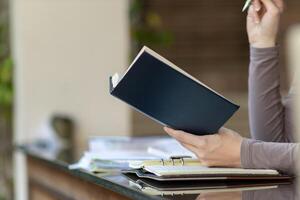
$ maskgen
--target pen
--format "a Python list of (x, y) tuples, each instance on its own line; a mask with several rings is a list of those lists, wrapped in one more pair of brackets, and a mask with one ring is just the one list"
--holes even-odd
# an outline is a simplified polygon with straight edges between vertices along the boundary
[(250, 5), (252, 1), (253, 0), (246, 0), (245, 5), (243, 7), (242, 12), (244, 12)]

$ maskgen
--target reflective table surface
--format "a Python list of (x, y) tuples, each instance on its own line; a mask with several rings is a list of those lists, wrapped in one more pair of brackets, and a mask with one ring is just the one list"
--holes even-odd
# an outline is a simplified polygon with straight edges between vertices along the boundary
[(238, 181), (230, 182), (207, 182), (198, 182), (192, 181), (188, 182), (174, 183), (167, 182), (163, 183), (139, 178), (133, 175), (126, 176), (119, 172), (110, 172), (94, 174), (83, 170), (69, 170), (69, 165), (78, 161), (78, 158), (74, 158), (72, 150), (52, 151), (43, 146), (31, 145), (25, 145), (18, 147), (25, 155), (41, 161), (58, 170), (66, 171), (76, 177), (93, 183), (117, 193), (128, 197), (131, 199), (174, 199), (193, 200), (198, 199), (213, 200), (222, 199), (226, 200), (251, 199), (270, 199), (275, 200), (298, 199), (297, 188), (294, 180), (282, 182), (252, 181), (242, 182)]

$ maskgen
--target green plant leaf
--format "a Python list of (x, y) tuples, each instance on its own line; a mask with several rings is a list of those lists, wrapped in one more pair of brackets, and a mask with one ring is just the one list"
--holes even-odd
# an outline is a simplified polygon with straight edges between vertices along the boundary
[(0, 69), (0, 83), (4, 84), (8, 84), (12, 83), (12, 72), (13, 74), (12, 70), (13, 62), (11, 58), (6, 58), (3, 63)]
[(137, 30), (133, 32), (133, 36), (132, 36), (137, 42), (142, 44), (151, 46), (152, 45), (156, 45), (160, 46), (167, 45), (171, 44), (173, 40), (173, 37), (171, 33), (167, 31), (154, 31), (150, 29), (140, 28), (142, 29), (137, 29)]
[(11, 58), (9, 57), (5, 59), (0, 66), (0, 107), (5, 107), (3, 108), (11, 107), (13, 102), (13, 86), (12, 88), (13, 80), (13, 72), (12, 70), (13, 66), (13, 62)]
[(146, 15), (146, 23), (149, 27), (158, 29), (162, 27), (162, 22), (160, 16), (156, 13), (152, 12), (148, 12)]
[(151, 46), (167, 46), (171, 44), (174, 40), (173, 35), (170, 31), (166, 30), (163, 26), (163, 23), (160, 16), (155, 12), (150, 9), (145, 8), (143, 0), (132, 0), (130, 6), (129, 14), (130, 16), (131, 27), (130, 27), (132, 42), (133, 50), (133, 54), (135, 54), (138, 48), (144, 45)]
[(143, 6), (142, 1), (140, 0), (131, 0), (130, 6), (129, 9), (129, 14), (130, 20), (135, 20), (136, 17), (140, 17), (139, 16), (142, 10)]

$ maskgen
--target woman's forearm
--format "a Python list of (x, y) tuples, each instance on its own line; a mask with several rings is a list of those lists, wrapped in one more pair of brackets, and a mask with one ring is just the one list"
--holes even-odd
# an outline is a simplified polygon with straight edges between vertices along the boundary
[(256, 140), (250, 139), (243, 139), (241, 147), (241, 164), (243, 168), (269, 169), (275, 169), (282, 172), (286, 174), (296, 174), (296, 162), (298, 158), (299, 154), (299, 144), (295, 143), (282, 143), (264, 142)]
[(279, 58), (278, 47), (264, 48), (255, 48), (251, 47), (250, 52), (249, 82), (249, 119), (252, 138), (270, 142), (288, 142), (284, 134), (285, 130), (285, 111), (281, 100), (280, 89), (279, 64)]

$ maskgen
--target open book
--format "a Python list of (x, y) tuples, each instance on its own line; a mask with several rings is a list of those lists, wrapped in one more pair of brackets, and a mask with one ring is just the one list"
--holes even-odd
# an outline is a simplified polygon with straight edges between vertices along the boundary
[(138, 111), (161, 124), (176, 129), (199, 135), (216, 133), (233, 114), (238, 110), (239, 106), (207, 86), (163, 57), (147, 47), (143, 47), (137, 56), (122, 77), (116, 74), (110, 78), (110, 94), (128, 104)]

